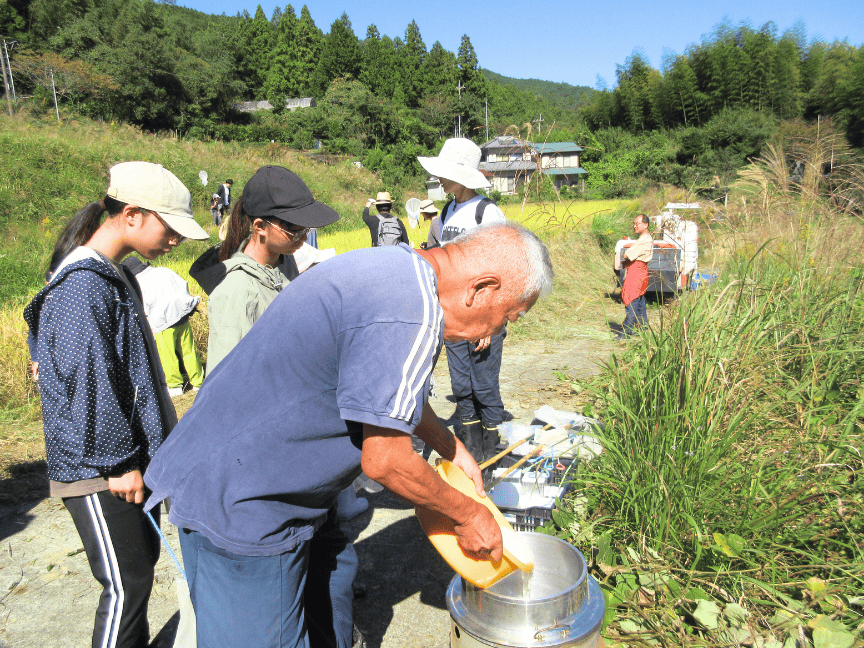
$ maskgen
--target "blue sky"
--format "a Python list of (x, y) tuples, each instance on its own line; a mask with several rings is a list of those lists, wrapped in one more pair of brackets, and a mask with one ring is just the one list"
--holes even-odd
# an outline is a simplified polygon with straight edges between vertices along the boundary
[[(781, 34), (800, 21), (805, 25), (808, 42), (815, 38), (828, 41), (845, 39), (854, 46), (864, 45), (864, 0), (729, 0), (716, 4), (679, 0), (574, 2), (570, 0), (551, 0), (541, 3), (507, 0), (480, 3), (469, 0), (439, 0), (432, 2), (407, 2), (403, 0), (316, 0), (306, 3), (317, 26), (327, 34), (333, 21), (346, 11), (358, 38), (364, 38), (368, 24), (375, 23), (381, 34), (404, 37), (405, 27), (415, 19), (428, 50), (436, 40), (456, 54), (463, 34), (469, 35), (482, 67), (513, 78), (533, 78), (596, 87), (598, 76), (604, 78), (610, 88), (615, 85), (615, 69), (637, 48), (659, 69), (666, 53), (682, 54), (689, 44), (698, 43), (726, 18), (735, 26), (746, 20), (755, 29), (772, 20)], [(208, 13), (233, 15), (246, 8), (253, 15), (259, 2), (252, 0), (178, 0), (178, 4)], [(269, 0), (260, 3), (269, 19), (276, 6), (284, 7), (287, 3)], [(298, 16), (303, 2), (292, 3)]]

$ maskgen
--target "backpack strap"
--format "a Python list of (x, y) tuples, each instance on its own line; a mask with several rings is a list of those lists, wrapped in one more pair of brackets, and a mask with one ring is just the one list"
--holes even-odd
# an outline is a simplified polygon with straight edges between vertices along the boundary
[(442, 209), (440, 215), (442, 226), (446, 219), (447, 215), (447, 210), (454, 204), (454, 199), (449, 200)]
[(476, 224), (479, 225), (482, 223), (483, 215), (488, 204), (495, 204), (492, 200), (487, 197), (483, 197), (479, 203), (476, 210), (475, 217)]

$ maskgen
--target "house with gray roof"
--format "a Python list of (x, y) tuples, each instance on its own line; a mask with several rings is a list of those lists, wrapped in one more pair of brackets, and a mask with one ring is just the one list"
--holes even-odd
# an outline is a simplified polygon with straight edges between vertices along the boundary
[(575, 185), (581, 177), (587, 172), (579, 166), (579, 156), (583, 149), (572, 142), (558, 143), (543, 143), (537, 144), (512, 136), (505, 135), (497, 137), (480, 146), (482, 152), (480, 168), (490, 179), (494, 189), (503, 194), (515, 194), (518, 187), (526, 182), (539, 169), (545, 175), (551, 176), (558, 190), (565, 185)]

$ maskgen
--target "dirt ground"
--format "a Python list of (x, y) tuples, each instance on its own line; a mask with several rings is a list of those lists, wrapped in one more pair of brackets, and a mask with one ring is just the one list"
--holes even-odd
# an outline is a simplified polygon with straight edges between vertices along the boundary
[[(0, 648), (82, 648), (89, 645), (99, 588), (92, 576), (72, 521), (59, 500), (48, 498), (42, 443), (35, 432), (26, 431), (14, 452), (18, 462), (6, 469), (11, 477), (0, 481)], [(358, 580), (367, 587), (366, 597), (355, 599), (355, 622), (365, 634), (369, 648), (446, 648), (449, 644), (450, 620), (445, 605), (445, 589), (454, 575), (422, 533), (409, 505), (386, 492), (365, 494), (370, 504), (367, 511), (348, 523), (361, 562)], [(506, 340), (500, 380), (505, 404), (517, 422), (530, 423), (534, 410), (545, 404), (571, 411), (580, 404), (564, 377), (583, 378), (596, 374), (615, 347), (608, 332), (593, 330), (561, 342)], [(159, 560), (149, 615), (153, 647), (171, 647), (178, 617), (174, 583), (176, 569), (164, 549)], [(442, 419), (452, 415), (446, 359), (442, 358), (435, 372), (438, 393), (431, 403)], [(164, 521), (162, 528), (179, 558), (180, 553), (174, 526)], [(191, 404), (192, 394), (174, 400), (182, 412)], [(0, 462), (11, 450), (0, 445)]]

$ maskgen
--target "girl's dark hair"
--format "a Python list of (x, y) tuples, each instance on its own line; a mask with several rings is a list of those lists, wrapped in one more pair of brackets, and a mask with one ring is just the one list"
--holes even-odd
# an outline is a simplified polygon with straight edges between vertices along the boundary
[(90, 203), (78, 212), (70, 221), (61, 233), (56, 242), (45, 277), (46, 282), (68, 254), (77, 247), (83, 245), (90, 240), (100, 226), (103, 213), (107, 211), (109, 218), (121, 213), (126, 204), (106, 195), (101, 201)]
[(219, 260), (223, 262), (229, 259), (232, 255), (238, 251), (243, 241), (251, 235), (252, 229), (252, 219), (245, 212), (243, 208), (243, 199), (242, 196), (235, 202), (228, 224), (228, 229), (225, 240), (220, 247), (219, 256)]

